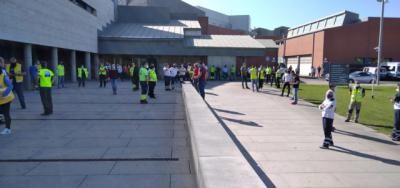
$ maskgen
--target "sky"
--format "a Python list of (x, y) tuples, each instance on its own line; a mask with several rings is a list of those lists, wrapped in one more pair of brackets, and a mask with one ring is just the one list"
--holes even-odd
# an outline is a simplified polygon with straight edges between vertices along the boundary
[[(194, 6), (202, 6), (229, 15), (251, 15), (251, 28), (262, 27), (269, 29), (273, 29), (280, 26), (285, 26), (292, 27), (316, 20), (323, 17), (327, 16), (346, 10), (360, 14), (360, 18), (371, 17), (380, 17), (381, 7), (377, 0), (182, 0)], [(400, 17), (400, 0), (389, 0), (385, 8), (385, 17)]]

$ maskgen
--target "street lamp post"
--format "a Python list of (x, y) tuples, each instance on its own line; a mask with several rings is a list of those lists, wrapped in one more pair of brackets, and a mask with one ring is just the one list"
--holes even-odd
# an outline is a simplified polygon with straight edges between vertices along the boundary
[(376, 0), (381, 3), (381, 14), (380, 21), (379, 38), (379, 42), (377, 50), (378, 50), (378, 54), (377, 71), (377, 78), (376, 82), (378, 86), (380, 83), (380, 68), (382, 61), (383, 42), (383, 35), (384, 17), (385, 3), (389, 2), (387, 1), (389, 0)]

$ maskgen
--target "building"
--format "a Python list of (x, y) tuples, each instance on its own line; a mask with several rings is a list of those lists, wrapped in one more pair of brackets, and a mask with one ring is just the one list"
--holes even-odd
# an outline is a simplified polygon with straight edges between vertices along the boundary
[(248, 15), (228, 15), (209, 9), (204, 7), (198, 6), (197, 8), (203, 11), (205, 14), (209, 19), (209, 25), (228, 29), (240, 31), (246, 34), (249, 33), (250, 29), (250, 16)]
[[(348, 64), (352, 70), (358, 69), (364, 66), (376, 66), (377, 58), (377, 51), (375, 50), (378, 45), (379, 22), (379, 18), (370, 17), (360, 21), (358, 14), (347, 11), (344, 11), (339, 13), (308, 23), (295, 27), (292, 27), (289, 31), (286, 39), (280, 43), (279, 52), (279, 58), (281, 62), (285, 62), (294, 68), (299, 67), (301, 76), (309, 76), (312, 66), (316, 68), (319, 67), (327, 69), (329, 64)], [(385, 18), (383, 56), (386, 61), (400, 61), (400, 48), (397, 46), (400, 42), (400, 18)]]
[(283, 39), (287, 36), (289, 27), (280, 26), (282, 27), (275, 28), (274, 30), (271, 30), (263, 28), (257, 28), (253, 30), (252, 29), (252, 34), (255, 38), (260, 39), (268, 39), (279, 40)]
[(215, 27), (211, 26), (205, 12), (180, 0), (38, 0), (34, 1), (18, 0), (2, 0), (0, 10), (0, 56), (6, 58), (15, 57), (22, 62), (26, 71), (36, 60), (47, 61), (54, 70), (59, 61), (63, 61), (66, 68), (66, 80), (76, 81), (76, 67), (82, 64), (86, 65), (90, 70), (89, 77), (94, 78), (97, 73), (98, 63), (105, 62), (127, 64), (134, 62), (138, 63), (146, 61), (155, 63), (159, 69), (165, 63), (184, 63), (205, 62), (216, 65), (235, 65), (238, 58), (259, 57), (264, 55), (266, 47), (251, 37), (234, 29)]

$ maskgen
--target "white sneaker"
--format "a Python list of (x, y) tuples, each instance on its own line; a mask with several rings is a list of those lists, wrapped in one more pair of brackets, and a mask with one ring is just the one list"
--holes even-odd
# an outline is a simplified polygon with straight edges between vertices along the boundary
[(5, 128), (0, 134), (5, 135), (11, 134), (11, 129)]

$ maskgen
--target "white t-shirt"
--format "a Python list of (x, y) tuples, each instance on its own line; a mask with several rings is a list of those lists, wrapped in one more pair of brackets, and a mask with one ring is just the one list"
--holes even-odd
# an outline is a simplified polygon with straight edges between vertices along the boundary
[(223, 67), (222, 70), (223, 73), (228, 73), (228, 68), (227, 67)]
[(333, 100), (333, 101), (327, 98), (326, 98), (324, 102), (321, 104), (322, 116), (323, 117), (327, 118), (334, 119), (336, 106), (336, 99)]
[(291, 82), (292, 80), (292, 75), (289, 73), (285, 73), (284, 76), (284, 81), (287, 82)]
[(183, 67), (182, 66), (179, 70), (179, 75), (181, 76), (185, 76), (186, 74), (186, 69)]
[(172, 67), (169, 69), (170, 73), (171, 78), (172, 77), (176, 77), (178, 72), (178, 69), (177, 69), (173, 67)]
[(121, 65), (117, 65), (117, 69), (118, 73), (122, 73), (123, 71), (123, 69)]
[(171, 76), (170, 69), (166, 67), (163, 68), (164, 74), (164, 76), (168, 76), (167, 77)]

